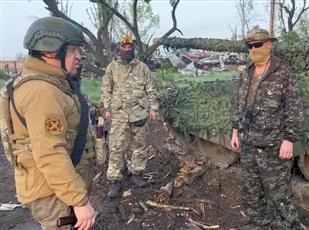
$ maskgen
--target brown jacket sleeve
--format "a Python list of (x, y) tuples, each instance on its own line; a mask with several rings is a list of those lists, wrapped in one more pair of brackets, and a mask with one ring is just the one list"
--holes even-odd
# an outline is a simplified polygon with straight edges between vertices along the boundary
[[(45, 82), (39, 81), (32, 81), (31, 86), (28, 82), (22, 86), (24, 91), (23, 94), (26, 95), (22, 101), (21, 112), (26, 120), (28, 132), (31, 140), (34, 161), (36, 166), (44, 175), (49, 187), (55, 191), (56, 196), (68, 205), (75, 206), (83, 206), (87, 201), (87, 193), (86, 186), (81, 176), (76, 171), (73, 165), (69, 154), (65, 147), (66, 145), (66, 132), (68, 123), (65, 112), (68, 108), (67, 104), (69, 99), (67, 95), (66, 95), (56, 87)], [(63, 132), (59, 134), (53, 134), (48, 131), (46, 127), (47, 120), (54, 117), (61, 120), (63, 127)]]

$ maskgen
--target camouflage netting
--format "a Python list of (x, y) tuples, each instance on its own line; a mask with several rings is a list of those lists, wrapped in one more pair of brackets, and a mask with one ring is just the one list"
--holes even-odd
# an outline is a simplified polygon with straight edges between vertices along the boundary
[(185, 38), (171, 37), (165, 39), (162, 44), (165, 48), (170, 49), (168, 48), (179, 49), (181, 48), (194, 49), (211, 50), (219, 52), (244, 52), (246, 51), (246, 47), (241, 43), (237, 41), (233, 41), (225, 39), (203, 38)]
[(231, 113), (233, 106), (232, 105), (237, 99), (236, 89), (238, 86), (237, 73), (229, 81), (220, 81), (193, 83), (189, 83), (185, 84), (181, 83), (177, 84), (160, 84), (159, 80), (158, 85), (159, 92), (158, 96), (160, 104), (160, 110), (163, 115), (175, 129), (187, 133), (191, 132), (196, 133), (202, 130), (205, 130), (208, 136), (221, 136), (231, 131)]
[[(235, 108), (235, 101), (237, 100), (238, 84), (238, 79), (239, 73), (235, 73), (229, 80), (221, 81), (215, 81), (195, 82), (193, 76), (191, 81), (187, 78), (185, 82), (173, 81), (166, 81), (158, 80), (158, 96), (161, 107), (161, 111), (164, 117), (177, 129), (186, 133), (190, 132), (197, 133), (200, 131), (206, 131), (208, 135), (213, 136), (219, 135), (220, 136), (229, 134), (231, 129), (231, 116), (232, 112)], [(275, 54), (287, 60), (292, 66), (298, 78), (304, 106), (305, 119), (304, 130), (305, 130), (304, 141), (308, 142), (309, 138), (309, 46), (309, 41), (304, 41), (290, 45), (280, 43), (275, 46)], [(165, 41), (165, 45), (169, 47), (180, 48), (195, 48), (231, 52), (240, 48), (234, 43), (224, 39), (220, 44), (220, 39), (184, 39), (180, 40), (176, 38), (171, 38)], [(195, 44), (190, 46), (190, 41)], [(216, 46), (221, 45), (221, 49)]]
[(308, 72), (306, 73), (302, 73), (298, 74), (299, 83), (301, 96), (302, 96), (302, 100), (304, 109), (304, 118), (305, 116), (304, 125), (304, 140), (305, 142), (309, 142), (309, 74)]
[[(182, 84), (176, 83), (164, 84), (160, 81), (157, 81), (158, 93), (158, 97), (160, 104), (160, 110), (164, 118), (169, 121), (174, 128), (185, 133), (198, 133), (204, 129), (209, 137), (214, 136), (219, 136), (221, 137), (230, 133), (231, 129), (231, 115), (236, 106), (238, 87), (238, 74), (236, 73), (230, 80), (195, 83), (190, 83)], [(305, 121), (304, 125), (305, 135), (305, 141), (309, 140), (309, 74), (298, 74), (300, 89), (304, 107)]]

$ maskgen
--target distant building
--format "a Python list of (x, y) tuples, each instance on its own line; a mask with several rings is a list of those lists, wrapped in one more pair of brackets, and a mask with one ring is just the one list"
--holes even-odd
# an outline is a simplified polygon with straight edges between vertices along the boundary
[(23, 66), (23, 61), (12, 60), (10, 61), (0, 61), (0, 70), (3, 70), (10, 75), (13, 74), (20, 72)]

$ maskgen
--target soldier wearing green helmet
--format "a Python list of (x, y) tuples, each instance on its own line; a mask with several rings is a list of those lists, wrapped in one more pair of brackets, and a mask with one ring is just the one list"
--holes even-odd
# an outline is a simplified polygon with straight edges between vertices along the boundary
[(58, 218), (66, 216), (73, 210), (77, 218), (77, 222), (74, 227), (81, 230), (89, 230), (95, 223), (95, 212), (89, 200), (89, 189), (94, 174), (93, 169), (95, 154), (93, 139), (89, 125), (88, 106), (86, 101), (79, 89), (79, 76), (81, 69), (81, 47), (84, 42), (84, 37), (81, 31), (71, 23), (63, 19), (54, 17), (46, 17), (37, 20), (29, 28), (24, 39), (24, 47), (29, 50), (29, 55), (26, 57), (21, 75), (14, 79), (9, 111), (14, 134), (9, 141), (13, 144), (13, 152), (16, 157), (15, 174), (16, 188), (18, 200), (31, 210), (33, 216), (41, 225), (43, 230), (66, 229), (71, 229), (71, 226), (63, 226), (59, 228), (56, 225)]

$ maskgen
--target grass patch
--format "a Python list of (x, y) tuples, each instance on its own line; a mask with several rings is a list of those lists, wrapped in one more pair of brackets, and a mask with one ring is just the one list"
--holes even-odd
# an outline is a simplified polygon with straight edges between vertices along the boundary
[(2, 90), (3, 85), (4, 87), (5, 81), (3, 79), (0, 79), (0, 87)]
[(100, 80), (96, 79), (84, 79), (86, 78), (82, 79), (81, 88), (82, 92), (86, 93), (90, 101), (94, 103), (98, 103), (100, 102), (101, 94), (100, 90), (101, 82)]
[(4, 70), (0, 69), (0, 80), (3, 80), (4, 79), (6, 75)]

